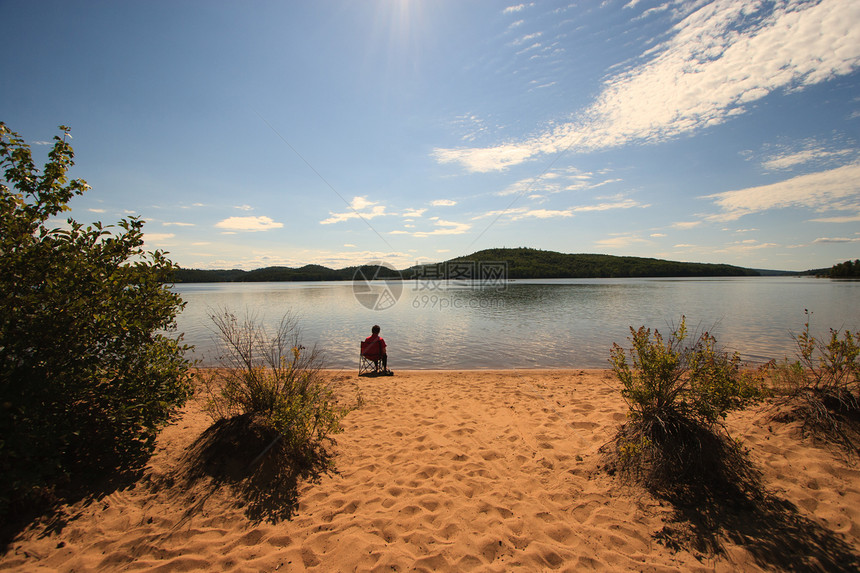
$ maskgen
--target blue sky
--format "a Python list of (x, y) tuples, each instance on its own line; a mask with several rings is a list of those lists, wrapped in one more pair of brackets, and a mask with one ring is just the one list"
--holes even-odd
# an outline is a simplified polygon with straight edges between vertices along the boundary
[(844, 0), (756, 2), (751, 0), (675, 1), (622, 0), (526, 3), (447, 0), (268, 2), (173, 1), (69, 2), (0, 0), (6, 52), (1, 64), (0, 119), (29, 141), (41, 160), (60, 123), (71, 126), (77, 163), (72, 176), (85, 178), (93, 190), (72, 201), (72, 218), (113, 223), (126, 216), (143, 217), (148, 248), (166, 250), (181, 267), (242, 268), (317, 263), (336, 268), (380, 259), (401, 269), (418, 262), (439, 261), (491, 247), (530, 247), (572, 253), (601, 253), (736, 264), (756, 268), (804, 270), (860, 257), (860, 1)]

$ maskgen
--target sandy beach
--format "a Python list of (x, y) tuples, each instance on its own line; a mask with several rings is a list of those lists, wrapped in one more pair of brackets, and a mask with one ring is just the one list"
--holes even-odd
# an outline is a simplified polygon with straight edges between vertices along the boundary
[(359, 406), (346, 416), (334, 450), (336, 471), (300, 481), (272, 507), (272, 497), (248, 495), (248, 490), (193, 471), (188, 462), (191, 446), (213, 423), (196, 399), (188, 403), (178, 421), (164, 430), (149, 465), (138, 480), (99, 497), (64, 507), (65, 518), (31, 525), (14, 540), (0, 559), (0, 569), (12, 571), (514, 571), (752, 571), (857, 570), (860, 558), (860, 466), (839, 451), (800, 436), (796, 423), (774, 423), (762, 406), (731, 415), (726, 422), (733, 436), (742, 440), (762, 474), (769, 501), (765, 507), (687, 508), (684, 520), (676, 507), (602, 470), (599, 448), (610, 440), (627, 413), (614, 374), (604, 370), (526, 371), (398, 371), (394, 377), (360, 378), (353, 372), (328, 372), (342, 401)]

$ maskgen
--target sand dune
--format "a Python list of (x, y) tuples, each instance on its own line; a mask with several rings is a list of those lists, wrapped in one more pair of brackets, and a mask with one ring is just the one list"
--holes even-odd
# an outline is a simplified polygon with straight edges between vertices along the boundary
[[(285, 495), (251, 499), (236, 483), (224, 483), (204, 475), (188, 477), (188, 450), (212, 422), (195, 401), (186, 407), (180, 420), (165, 430), (143, 478), (98, 499), (67, 506), (64, 521), (34, 525), (20, 534), (0, 560), (0, 569), (15, 571), (307, 571), (576, 571), (586, 569), (622, 571), (853, 570), (860, 561), (860, 469), (837, 451), (799, 438), (796, 426), (772, 423), (760, 409), (739, 413), (728, 420), (733, 435), (743, 439), (763, 473), (770, 501), (765, 509), (687, 508), (698, 522), (683, 521), (677, 508), (600, 470), (599, 448), (610, 439), (627, 411), (610, 371), (478, 371), (398, 372), (395, 377), (361, 378), (352, 373), (330, 373), (343, 399), (354, 402), (359, 391), (363, 404), (347, 416), (335, 450), (337, 472), (301, 480)], [(709, 518), (721, 522), (711, 544), (701, 542)]]

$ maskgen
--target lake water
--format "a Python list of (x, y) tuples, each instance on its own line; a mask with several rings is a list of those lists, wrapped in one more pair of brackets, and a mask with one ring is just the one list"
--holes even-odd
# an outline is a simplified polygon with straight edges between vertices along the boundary
[(649, 326), (668, 335), (683, 313), (690, 328), (710, 330), (722, 347), (740, 352), (745, 361), (758, 362), (795, 355), (792, 334), (802, 330), (805, 320), (804, 308), (811, 310), (812, 333), (827, 334), (829, 328), (860, 330), (860, 282), (790, 277), (689, 278), (516, 280), (480, 288), (451, 284), (406, 281), (399, 283), (374, 281), (357, 290), (352, 282), (250, 283), (179, 284), (174, 287), (188, 304), (178, 319), (178, 330), (185, 333), (185, 342), (196, 346), (195, 355), (205, 365), (216, 365), (210, 312), (227, 308), (240, 317), (250, 311), (272, 326), (289, 310), (300, 320), (303, 345), (323, 348), (330, 368), (357, 368), (359, 342), (369, 335), (371, 325), (379, 324), (389, 348), (390, 369), (606, 368), (613, 341), (628, 347), (629, 327)]

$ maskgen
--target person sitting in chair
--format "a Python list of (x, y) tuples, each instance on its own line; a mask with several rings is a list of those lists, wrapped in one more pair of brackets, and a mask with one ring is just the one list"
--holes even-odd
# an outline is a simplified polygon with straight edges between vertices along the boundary
[(394, 374), (387, 368), (387, 347), (385, 341), (379, 335), (381, 328), (377, 325), (372, 326), (372, 332), (371, 336), (367, 337), (362, 345), (362, 354), (368, 359), (378, 363), (381, 362), (381, 373), (388, 375)]

